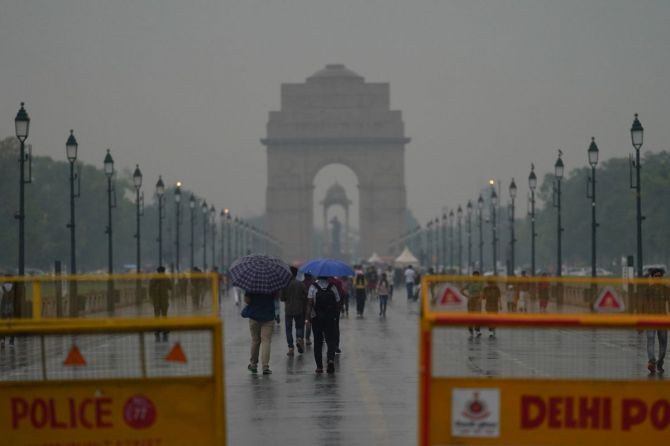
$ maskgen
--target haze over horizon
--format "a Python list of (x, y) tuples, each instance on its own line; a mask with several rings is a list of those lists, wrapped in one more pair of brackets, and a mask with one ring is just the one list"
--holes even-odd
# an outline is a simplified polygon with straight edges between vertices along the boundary
[[(636, 111), (646, 129), (644, 151), (669, 150), (670, 74), (670, 3), (663, 1), (487, 1), (339, 1), (287, 0), (279, 3), (250, 0), (180, 2), (175, 0), (139, 2), (31, 1), (6, 0), (0, 3), (1, 110), (0, 138), (14, 135), (13, 120), (22, 100), (32, 119), (29, 139), (34, 153), (65, 161), (65, 143), (71, 127), (80, 143), (80, 160), (101, 167), (106, 148), (111, 148), (118, 169), (132, 169), (137, 162), (144, 173), (146, 195), (151, 195), (159, 173), (171, 185), (178, 180), (219, 208), (225, 207), (246, 218), (265, 212), (266, 160), (262, 144), (269, 111), (279, 109), (280, 84), (301, 82), (327, 64), (342, 63), (371, 82), (389, 82), (392, 109), (402, 111), (407, 135), (412, 138), (406, 152), (407, 205), (421, 223), (439, 214), (443, 206), (455, 207), (475, 197), (490, 178), (502, 180), (505, 202), (507, 183), (514, 177), (524, 200), (531, 161), (535, 163), (539, 179), (552, 170), (558, 148), (563, 149), (566, 171), (587, 165), (586, 150), (594, 135), (603, 160), (631, 153), (629, 129)], [(356, 185), (351, 174), (335, 167), (319, 174), (315, 200), (319, 202), (334, 180), (341, 182), (357, 205)], [(352, 214), (355, 227), (358, 211), (355, 205)], [(321, 209), (315, 208), (317, 228)]]

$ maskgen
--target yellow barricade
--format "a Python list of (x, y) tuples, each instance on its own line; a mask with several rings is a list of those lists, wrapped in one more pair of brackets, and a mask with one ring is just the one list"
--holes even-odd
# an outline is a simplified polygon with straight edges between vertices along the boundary
[(1, 443), (14, 446), (107, 445), (225, 445), (225, 435), (222, 328), (220, 320), (213, 316), (167, 319), (41, 320), (13, 320), (0, 323), (0, 336), (5, 343), (0, 353), (0, 423)]
[[(421, 285), (419, 420), (419, 445), (575, 445), (594, 444), (622, 445), (662, 443), (670, 437), (670, 381), (665, 380), (658, 344), (670, 326), (670, 280), (634, 280), (571, 278), (532, 278), (457, 276), (424, 276)], [(579, 298), (568, 304), (568, 290), (580, 288)], [(654, 346), (655, 360), (648, 363), (647, 345)], [(475, 302), (473, 296), (484, 297), (483, 301)], [(540, 305), (539, 298), (547, 300)]]
[[(117, 274), (65, 275), (0, 277), (0, 286), (6, 287), (4, 293), (11, 297), (11, 310), (14, 318), (30, 318), (38, 320), (44, 318), (154, 317), (158, 306), (153, 290), (160, 287), (166, 292), (167, 306), (163, 305), (167, 312), (167, 316), (202, 315), (219, 315), (219, 291), (221, 276), (215, 273), (175, 273), (169, 274), (149, 273), (147, 274)], [(153, 287), (152, 283), (165, 284), (165, 286)]]

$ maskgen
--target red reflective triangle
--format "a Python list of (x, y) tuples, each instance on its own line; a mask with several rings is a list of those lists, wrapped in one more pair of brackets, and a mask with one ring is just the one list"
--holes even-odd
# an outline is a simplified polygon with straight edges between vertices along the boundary
[(459, 305), (463, 303), (463, 301), (459, 294), (452, 289), (451, 287), (447, 287), (442, 296), (440, 303), (443, 305)]
[(171, 350), (165, 358), (165, 361), (184, 363), (187, 363), (187, 359), (185, 354), (179, 342), (176, 342)]
[(77, 345), (74, 343), (63, 363), (64, 365), (69, 366), (83, 366), (87, 364), (85, 359), (81, 353)]
[(596, 311), (611, 312), (620, 312), (624, 310), (624, 302), (620, 298), (613, 290), (609, 288), (605, 288), (600, 294), (596, 300), (594, 304), (594, 308)]

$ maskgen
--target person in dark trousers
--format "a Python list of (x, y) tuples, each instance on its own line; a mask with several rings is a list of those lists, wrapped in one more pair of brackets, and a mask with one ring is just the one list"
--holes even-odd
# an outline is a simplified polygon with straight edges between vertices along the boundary
[[(459, 291), (467, 298), (467, 310), (471, 313), (481, 313), (482, 305), (482, 297), (483, 283), (480, 281), (474, 280), (466, 283)], [(480, 338), (482, 329), (478, 326), (469, 326), (468, 328), (470, 340), (475, 336)], [(480, 275), (479, 271), (474, 270), (472, 274), (473, 277), (479, 277)]]
[[(486, 286), (482, 289), (482, 297), (485, 303), (485, 308), (487, 313), (497, 313), (502, 310), (501, 292), (497, 284), (491, 279), (489, 279)], [(495, 338), (495, 327), (491, 326), (489, 328), (489, 338)]]
[[(192, 305), (194, 310), (199, 310), (202, 304), (203, 297), (207, 279), (200, 277), (195, 278), (191, 277), (190, 279), (191, 291)], [(192, 273), (198, 274), (202, 272), (198, 267), (194, 267)]]
[[(16, 284), (12, 282), (4, 282), (0, 287), (0, 319), (10, 319), (15, 317), (15, 294)], [(9, 336), (9, 347), (14, 349), (14, 343), (15, 339), (14, 336)], [(0, 339), (0, 348), (5, 348), (5, 338), (3, 335)]]
[(341, 279), (334, 277), (328, 278), (328, 282), (336, 286), (338, 293), (340, 297), (340, 310), (337, 315), (336, 321), (335, 344), (336, 348), (335, 349), (335, 354), (341, 354), (340, 343), (340, 317), (345, 297), (343, 296), (347, 296), (347, 292), (345, 288), (345, 283)]
[(293, 324), (295, 323), (296, 346), (299, 353), (302, 354), (304, 350), (304, 331), (305, 311), (307, 304), (307, 292), (302, 282), (297, 279), (297, 268), (293, 266), (290, 267), (293, 277), (289, 284), (281, 293), (280, 300), (285, 303), (285, 326), (288, 349), (287, 356), (294, 356)]
[(349, 298), (352, 293), (352, 283), (350, 277), (341, 277), (340, 280), (342, 284), (343, 293), (341, 293), (342, 302), (341, 309), (341, 316), (348, 317), (349, 303)]
[[(664, 371), (664, 360), (667, 348), (667, 329), (651, 329), (646, 330), (648, 363), (647, 368), (652, 376), (657, 372), (661, 375)], [(670, 289), (664, 284), (657, 282), (652, 282), (647, 288), (643, 302), (643, 312), (647, 314), (662, 315), (667, 315), (669, 310), (670, 298)], [(660, 268), (654, 268), (649, 271), (650, 278), (655, 279), (661, 279), (664, 274), (664, 270)], [(655, 341), (658, 337), (659, 350), (657, 358), (655, 354)]]
[[(314, 278), (312, 274), (305, 272), (304, 274), (303, 283), (305, 290), (309, 290), (311, 286), (314, 282)], [(312, 344), (311, 339), (311, 335), (312, 331), (311, 327), (308, 323), (304, 328), (305, 340), (305, 345), (309, 346)], [(306, 311), (305, 314), (306, 319), (308, 318), (308, 314)]]
[(325, 277), (320, 277), (311, 286), (308, 291), (307, 317), (305, 323), (312, 326), (314, 334), (314, 354), (317, 374), (323, 373), (323, 364), (322, 351), (324, 340), (327, 345), (327, 373), (331, 374), (335, 372), (334, 357), (335, 359), (336, 341), (337, 319), (340, 309), (340, 297), (336, 286)]
[(379, 305), (380, 309), (379, 316), (385, 318), (388, 299), (390, 294), (391, 285), (389, 283), (386, 273), (382, 273), (381, 278), (378, 283), (377, 288), (377, 293), (379, 300)]
[[(169, 302), (169, 295), (172, 289), (172, 285), (167, 277), (154, 277), (150, 280), (149, 287), (149, 294), (153, 305), (155, 317), (166, 317), (168, 312)], [(165, 267), (159, 266), (156, 271), (161, 275), (165, 275)], [(168, 332), (163, 330), (162, 335), (164, 341), (167, 341), (168, 337)], [(160, 332), (156, 330), (155, 335), (156, 341), (160, 341)]]
[(354, 280), (355, 296), (356, 296), (357, 316), (359, 317), (363, 317), (365, 307), (367, 282), (364, 273), (360, 271), (356, 273)]

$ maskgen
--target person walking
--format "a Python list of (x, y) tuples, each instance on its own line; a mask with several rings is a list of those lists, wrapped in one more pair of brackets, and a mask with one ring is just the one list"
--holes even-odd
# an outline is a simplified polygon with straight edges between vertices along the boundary
[[(197, 312), (200, 308), (202, 304), (203, 297), (206, 284), (206, 279), (202, 277), (195, 277), (197, 278), (190, 277), (191, 293), (192, 305), (193, 309)], [(199, 275), (202, 271), (198, 267), (194, 267), (192, 271), (194, 274)], [(187, 279), (179, 279), (184, 281)]]
[(416, 272), (411, 264), (404, 271), (405, 282), (408, 302), (413, 299), (414, 295), (414, 288), (416, 280)]
[[(16, 284), (13, 282), (4, 282), (0, 287), (0, 319), (12, 319), (15, 315), (15, 294)], [(14, 336), (9, 336), (9, 347), (14, 349), (14, 343), (15, 339)], [(4, 349), (5, 345), (5, 338), (3, 335), (0, 339), (0, 348)]]
[[(304, 273), (303, 281), (304, 289), (309, 290), (311, 286), (314, 282), (314, 278), (312, 274), (308, 272)], [(312, 345), (311, 339), (311, 335), (312, 331), (311, 327), (308, 323), (304, 328), (305, 340), (305, 345), (308, 346)], [(309, 315), (305, 314), (306, 318)]]
[(356, 295), (357, 317), (363, 317), (365, 307), (366, 297), (366, 292), (367, 282), (364, 274), (362, 271), (358, 271), (355, 276), (354, 281), (354, 286)]
[[(172, 290), (172, 285), (170, 279), (165, 276), (165, 266), (159, 266), (156, 270), (159, 275), (152, 278), (149, 283), (149, 295), (152, 302), (155, 318), (167, 317), (169, 305), (169, 296)], [(161, 336), (161, 331), (155, 331), (155, 340), (160, 342)], [(168, 341), (168, 331), (162, 331), (162, 337), (163, 341)]]
[[(657, 372), (661, 375), (664, 371), (664, 360), (667, 348), (667, 329), (651, 329), (646, 331), (647, 343), (647, 353), (648, 359), (647, 368), (652, 376)], [(670, 303), (670, 289), (664, 284), (657, 282), (652, 282), (648, 287), (646, 291), (643, 307), (646, 314), (660, 314), (664, 315), (668, 314), (668, 307)], [(649, 271), (651, 279), (661, 279), (664, 274), (664, 270), (659, 268), (654, 268)], [(659, 347), (658, 356), (655, 355), (655, 339), (658, 338)]]
[(340, 296), (335, 284), (330, 282), (327, 277), (319, 277), (310, 287), (308, 291), (307, 302), (307, 317), (305, 321), (306, 325), (311, 325), (314, 335), (314, 356), (316, 364), (316, 374), (323, 373), (323, 362), (322, 351), (324, 340), (327, 346), (327, 373), (331, 374), (335, 372), (335, 367), (334, 362), (336, 346), (337, 319), (340, 309)]
[[(482, 282), (476, 279), (480, 276), (480, 272), (476, 270), (471, 274), (475, 279), (467, 282), (459, 291), (467, 298), (467, 311), (473, 313), (480, 313), (482, 306), (482, 292), (483, 286)], [(481, 330), (480, 326), (469, 326), (468, 328), (470, 340), (475, 336), (480, 337), (481, 335)]]
[(387, 303), (389, 298), (391, 287), (388, 280), (386, 273), (382, 273), (381, 278), (378, 283), (376, 292), (378, 296), (380, 309), (379, 316), (385, 318), (386, 314)]
[(336, 318), (335, 343), (335, 354), (341, 354), (340, 343), (340, 316), (342, 309), (344, 300), (347, 293), (345, 286), (345, 282), (337, 277), (330, 277), (328, 280), (329, 283), (334, 284), (336, 288), (340, 297), (340, 303), (339, 305), (340, 311), (338, 311)]
[[(485, 286), (482, 291), (482, 295), (485, 302), (485, 308), (487, 313), (497, 313), (502, 310), (501, 292), (499, 288), (495, 282), (491, 278)], [(495, 338), (495, 327), (489, 326), (489, 338)]]
[(280, 300), (285, 303), (284, 307), (285, 313), (285, 328), (288, 347), (287, 356), (294, 356), (294, 349), (293, 326), (295, 323), (296, 346), (299, 353), (302, 354), (304, 350), (304, 331), (305, 311), (307, 304), (307, 292), (302, 282), (297, 279), (297, 268), (293, 266), (289, 266), (293, 277), (290, 283), (282, 292)]
[(251, 336), (250, 359), (248, 370), (253, 374), (258, 373), (259, 351), (263, 374), (268, 375), (272, 373), (269, 364), (271, 349), (271, 343), (274, 325), (276, 317), (276, 311), (279, 306), (277, 296), (272, 294), (250, 293), (246, 292), (244, 298), (246, 306), (243, 309), (241, 315), (249, 319), (249, 327)]
[(352, 293), (353, 295), (352, 288), (352, 280), (348, 277), (341, 277), (340, 280), (342, 283), (342, 288), (344, 292), (341, 295), (342, 302), (341, 309), (341, 316), (348, 317), (349, 303), (349, 299)]

